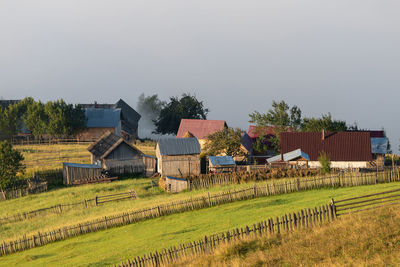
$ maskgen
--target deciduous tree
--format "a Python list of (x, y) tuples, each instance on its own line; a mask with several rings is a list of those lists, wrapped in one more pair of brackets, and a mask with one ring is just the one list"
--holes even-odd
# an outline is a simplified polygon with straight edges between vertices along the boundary
[(209, 110), (205, 108), (202, 101), (198, 101), (196, 97), (189, 94), (183, 94), (181, 98), (175, 97), (171, 97), (169, 103), (165, 104), (163, 108), (162, 108), (158, 117), (154, 122), (156, 128), (155, 129), (154, 133), (159, 134), (177, 134), (181, 119), (206, 119)]

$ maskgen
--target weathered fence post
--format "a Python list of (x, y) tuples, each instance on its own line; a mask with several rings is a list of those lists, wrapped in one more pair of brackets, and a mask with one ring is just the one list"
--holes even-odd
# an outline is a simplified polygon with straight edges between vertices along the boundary
[(334, 199), (332, 198), (331, 200), (330, 207), (331, 217), (333, 221), (337, 216), (337, 213)]

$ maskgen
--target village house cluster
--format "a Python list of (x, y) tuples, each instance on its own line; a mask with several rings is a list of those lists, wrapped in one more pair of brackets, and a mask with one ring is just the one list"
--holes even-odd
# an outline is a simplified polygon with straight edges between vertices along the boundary
[[(176, 138), (167, 137), (158, 139), (156, 146), (156, 157), (147, 155), (138, 149), (134, 144), (138, 136), (138, 126), (141, 115), (121, 99), (114, 104), (82, 104), (87, 118), (86, 129), (76, 137), (80, 140), (96, 140), (88, 149), (91, 154), (91, 164), (64, 164), (64, 184), (72, 184), (98, 175), (106, 170), (111, 170), (114, 174), (133, 173), (141, 173), (148, 177), (157, 173), (166, 178), (167, 187), (175, 187), (179, 189), (179, 182), (188, 177), (210, 172), (230, 172), (235, 170), (237, 158), (223, 154), (205, 157), (202, 152), (209, 135), (228, 127), (226, 121), (218, 120), (182, 119), (177, 134)], [(241, 145), (247, 156), (245, 161), (241, 160), (242, 164), (255, 164), (296, 168), (320, 168), (319, 157), (323, 151), (330, 159), (332, 168), (348, 169), (361, 168), (378, 168), (384, 166), (384, 157), (387, 152), (388, 140), (385, 136), (384, 131), (359, 131), (337, 132), (296, 132), (289, 128), (284, 132), (280, 133), (280, 154), (273, 150), (269, 141), (275, 134), (275, 126), (270, 126), (261, 128), (254, 125), (250, 125), (247, 132), (243, 132), (241, 138)], [(254, 150), (254, 145), (261, 134), (263, 135), (267, 149), (260, 151)], [(6, 106), (16, 102), (3, 100), (0, 104)]]

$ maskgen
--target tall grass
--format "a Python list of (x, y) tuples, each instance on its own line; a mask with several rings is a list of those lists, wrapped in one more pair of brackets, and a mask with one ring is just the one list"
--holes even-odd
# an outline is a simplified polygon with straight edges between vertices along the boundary
[(398, 266), (400, 262), (400, 208), (398, 207), (380, 209), (354, 215), (344, 216), (330, 224), (314, 228), (296, 230), (292, 233), (286, 233), (267, 237), (251, 238), (221, 246), (211, 255), (202, 256), (178, 262), (172, 266), (284, 266)]

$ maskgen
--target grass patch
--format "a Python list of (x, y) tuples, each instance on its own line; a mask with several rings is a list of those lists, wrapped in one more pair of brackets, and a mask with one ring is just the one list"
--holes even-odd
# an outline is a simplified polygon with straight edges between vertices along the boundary
[(306, 229), (297, 230), (292, 233), (284, 233), (279, 236), (273, 236), (253, 237), (233, 243), (221, 246), (210, 255), (201, 256), (178, 262), (172, 266), (303, 266), (398, 266), (400, 262), (400, 226), (398, 222), (400, 218), (400, 211), (398, 207), (386, 207), (381, 209), (340, 217), (337, 221), (317, 227)]
[[(91, 164), (90, 152), (86, 149), (90, 146), (87, 144), (49, 144), (51, 145), (42, 144), (40, 145), (15, 145), (14, 148), (22, 153), (25, 158), (23, 162), (26, 166), (26, 171), (24, 177), (31, 177), (35, 171), (44, 170), (50, 170), (62, 168), (62, 162), (69, 162), (87, 164)], [(155, 147), (144, 144), (136, 146), (144, 153), (155, 157)]]
[[(337, 199), (368, 194), (391, 189), (399, 188), (400, 182), (395, 183), (332, 189), (322, 189), (260, 198), (244, 201), (240, 201), (215, 207), (158, 218), (104, 231), (89, 234), (54, 243), (41, 247), (1, 258), (0, 266), (102, 266), (117, 263), (126, 259), (179, 244), (196, 240), (202, 238), (207, 234), (219, 233), (234, 228), (252, 224), (270, 217), (274, 217), (303, 208), (309, 208), (328, 203), (333, 196)], [(47, 257), (39, 258), (26, 262), (27, 257), (33, 258), (38, 255), (51, 255)], [(242, 250), (245, 254), (250, 253)], [(173, 197), (178, 195), (170, 195)]]

